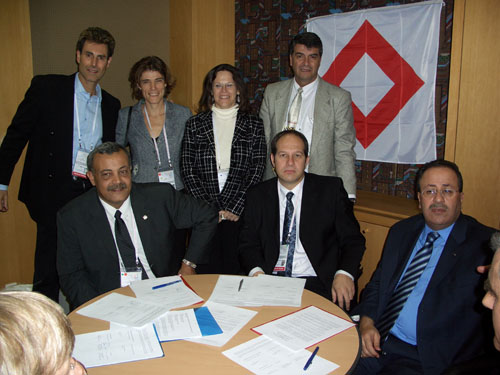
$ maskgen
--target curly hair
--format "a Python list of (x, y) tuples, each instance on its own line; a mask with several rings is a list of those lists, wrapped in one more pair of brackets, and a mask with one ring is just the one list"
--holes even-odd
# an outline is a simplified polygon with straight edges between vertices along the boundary
[(155, 71), (160, 73), (164, 79), (166, 84), (164, 95), (164, 98), (168, 96), (175, 86), (176, 80), (171, 73), (169, 68), (163, 60), (156, 56), (147, 56), (136, 62), (132, 67), (130, 71), (128, 80), (130, 83), (132, 94), (132, 98), (139, 100), (143, 98), (142, 92), (139, 85), (142, 74), (146, 71)]

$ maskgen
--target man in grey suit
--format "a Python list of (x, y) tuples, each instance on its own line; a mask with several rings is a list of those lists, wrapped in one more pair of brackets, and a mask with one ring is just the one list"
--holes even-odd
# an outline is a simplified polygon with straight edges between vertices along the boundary
[[(135, 279), (153, 278), (177, 274), (194, 274), (197, 263), (207, 262), (207, 245), (214, 234), (218, 219), (218, 212), (208, 205), (177, 191), (169, 184), (154, 183), (136, 184), (131, 182), (131, 167), (129, 153), (117, 143), (107, 142), (97, 147), (90, 153), (87, 161), (88, 177), (95, 188), (73, 200), (59, 211), (57, 217), (58, 237), (57, 264), (61, 288), (74, 308), (107, 291), (127, 285)], [(183, 259), (176, 257), (173, 247), (175, 228), (193, 228), (190, 242)]]
[[(266, 139), (269, 148), (271, 139), (278, 133), (286, 128), (293, 128), (304, 134), (310, 145), (310, 152), (311, 160), (308, 171), (316, 174), (341, 177), (349, 198), (354, 199), (356, 192), (356, 181), (354, 161), (356, 156), (354, 150), (356, 139), (350, 93), (321, 79), (318, 74), (322, 53), (322, 41), (315, 33), (305, 32), (294, 37), (290, 44), (289, 51), (290, 65), (294, 73), (294, 79), (271, 84), (266, 87), (260, 111), (260, 116), (263, 120)], [(264, 177), (266, 179), (274, 177), (272, 167), (268, 160)]]

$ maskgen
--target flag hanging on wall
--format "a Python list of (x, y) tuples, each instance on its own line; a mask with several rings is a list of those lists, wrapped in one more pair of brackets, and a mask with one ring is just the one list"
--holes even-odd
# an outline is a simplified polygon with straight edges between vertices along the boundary
[(420, 164), (436, 159), (435, 104), (435, 88), (438, 54), (440, 15), (443, 2), (434, 0), (409, 5), (389, 6), (313, 18), (307, 21), (307, 30), (319, 35), (323, 44), (323, 53), (319, 73), (322, 78), (351, 92), (357, 140), (355, 149), (358, 160), (367, 160), (397, 163)]

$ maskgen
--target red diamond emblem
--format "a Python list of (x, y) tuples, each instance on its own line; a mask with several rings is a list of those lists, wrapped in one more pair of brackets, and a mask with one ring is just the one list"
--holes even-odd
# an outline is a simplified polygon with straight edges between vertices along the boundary
[(413, 69), (370, 23), (366, 20), (349, 42), (337, 56), (323, 77), (327, 81), (335, 85), (339, 86), (366, 52), (394, 84), (392, 87), (366, 117), (353, 101), (352, 105), (357, 138), (365, 150), (392, 121), (406, 104), (424, 84), (423, 80), (417, 75)]

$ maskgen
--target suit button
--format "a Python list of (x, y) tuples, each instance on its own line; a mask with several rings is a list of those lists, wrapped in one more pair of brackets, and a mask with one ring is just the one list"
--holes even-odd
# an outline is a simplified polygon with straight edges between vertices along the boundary
[(49, 134), (53, 136), (54, 134), (55, 136), (55, 132), (54, 131), (50, 131), (50, 133)]
[(50, 179), (54, 178), (53, 177), (53, 174), (49, 174), (48, 177)]
[(51, 153), (50, 151), (48, 155), (50, 156), (48, 157), (50, 157), (54, 156), (53, 155), (52, 151)]

